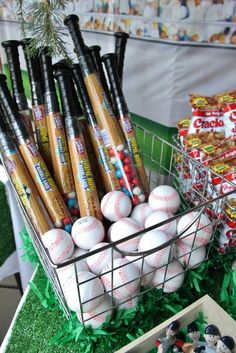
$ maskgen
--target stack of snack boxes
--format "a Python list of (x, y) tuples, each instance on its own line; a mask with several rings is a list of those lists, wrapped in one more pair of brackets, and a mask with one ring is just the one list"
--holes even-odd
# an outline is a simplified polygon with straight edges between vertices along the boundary
[[(236, 90), (217, 94), (211, 97), (207, 96), (192, 94), (190, 96), (190, 102), (192, 109), (192, 116), (182, 119), (178, 121), (178, 139), (180, 146), (192, 159), (180, 177), (184, 182), (184, 189), (185, 193), (195, 205), (199, 203), (196, 197), (192, 199), (191, 189), (205, 190), (206, 200), (210, 200), (229, 193), (220, 205), (220, 210), (222, 214), (222, 221), (219, 230), (219, 251), (224, 252), (230, 249), (235, 249), (236, 245)], [(204, 168), (204, 172), (196, 172), (194, 168), (196, 161), (201, 163), (209, 168), (207, 173)], [(212, 171), (217, 174), (213, 175)]]

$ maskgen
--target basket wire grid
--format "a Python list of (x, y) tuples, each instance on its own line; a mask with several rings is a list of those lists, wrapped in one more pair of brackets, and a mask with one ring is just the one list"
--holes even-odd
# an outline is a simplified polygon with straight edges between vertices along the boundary
[[(138, 300), (140, 296), (149, 291), (154, 290), (153, 285), (146, 285), (145, 280), (148, 275), (152, 276), (157, 271), (162, 271), (163, 276), (157, 287), (161, 293), (168, 292), (168, 282), (181, 275), (181, 272), (167, 277), (167, 272), (170, 264), (180, 260), (176, 249), (176, 245), (180, 237), (193, 234), (194, 240), (189, 250), (186, 254), (188, 259), (183, 268), (183, 275), (189, 268), (191, 250), (200, 248), (194, 246), (194, 242), (198, 231), (212, 224), (213, 228), (213, 234), (210, 241), (207, 245), (205, 259), (207, 259), (213, 243), (216, 239), (217, 227), (222, 221), (224, 205), (226, 201), (235, 191), (235, 185), (188, 156), (185, 152), (138, 125), (134, 124), (142, 158), (145, 165), (151, 191), (155, 186), (166, 184), (174, 186), (181, 196), (181, 208), (178, 214), (169, 219), (110, 244), (66, 261), (61, 264), (54, 264), (50, 257), (48, 251), (43, 245), (40, 237), (31, 222), (13, 186), (14, 192), (24, 218), (26, 227), (31, 237), (41, 263), (54, 290), (60, 305), (68, 320), (71, 316), (71, 311), (67, 301), (70, 296), (75, 301), (80, 313), (80, 320), (84, 325), (87, 321), (118, 307), (122, 304), (129, 304), (131, 300)], [(182, 231), (160, 246), (143, 252), (135, 252), (125, 252), (118, 247), (128, 240), (140, 237), (145, 233), (166, 225), (179, 219), (191, 212), (195, 212), (195, 216), (192, 220)], [(92, 278), (80, 281), (80, 264), (91, 256), (106, 250), (111, 251), (111, 266), (101, 274), (94, 274)], [(105, 290), (102, 294), (96, 294), (85, 301), (80, 294), (84, 293), (86, 283), (92, 283), (97, 279), (101, 280), (105, 275), (110, 275), (110, 288)], [(169, 247), (168, 260), (157, 268), (152, 268), (144, 272), (145, 257)], [(142, 263), (139, 267), (139, 274), (135, 278), (127, 279), (119, 285), (115, 286), (115, 274), (138, 261)], [(222, 183), (227, 183), (231, 186), (232, 190), (222, 196), (217, 187), (214, 191), (217, 197), (212, 198), (209, 190), (215, 187), (210, 184), (212, 174), (221, 178)], [(93, 301), (102, 301), (105, 295), (110, 297), (110, 308), (97, 312), (93, 310), (86, 317), (85, 306)], [(116, 294), (134, 283), (136, 290), (130, 294), (118, 299)], [(120, 266), (115, 266), (115, 257), (119, 252), (122, 260), (127, 256), (132, 257), (127, 264), (122, 262)], [(209, 224), (201, 226), (200, 222), (202, 213), (209, 214)], [(193, 224), (197, 226), (197, 231), (190, 231)], [(67, 289), (67, 283), (71, 284)], [(184, 235), (187, 230), (188, 234)]]

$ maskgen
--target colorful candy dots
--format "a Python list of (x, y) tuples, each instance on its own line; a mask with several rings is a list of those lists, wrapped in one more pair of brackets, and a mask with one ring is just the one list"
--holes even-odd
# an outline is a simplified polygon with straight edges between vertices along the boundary
[(140, 186), (140, 182), (136, 172), (133, 167), (131, 162), (130, 153), (128, 149), (126, 149), (124, 144), (121, 144), (116, 147), (116, 151), (113, 147), (109, 148), (108, 152), (110, 159), (111, 163), (113, 164), (115, 169), (115, 173), (122, 191), (128, 196), (130, 197), (134, 206), (138, 205), (140, 203), (145, 201), (145, 196)]

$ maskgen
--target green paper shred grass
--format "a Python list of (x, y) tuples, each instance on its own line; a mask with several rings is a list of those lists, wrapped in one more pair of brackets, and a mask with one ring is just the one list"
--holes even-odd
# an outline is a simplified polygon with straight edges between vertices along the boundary
[(38, 257), (35, 251), (34, 246), (30, 237), (28, 233), (26, 228), (24, 228), (20, 233), (23, 245), (23, 248), (25, 252), (23, 256), (22, 257), (23, 260), (26, 261), (36, 264), (40, 262)]
[(0, 231), (0, 266), (4, 265), (3, 264), (7, 259), (15, 250), (15, 244), (10, 211), (7, 200), (4, 183), (0, 182), (0, 206), (1, 204), (0, 222), (1, 226)]

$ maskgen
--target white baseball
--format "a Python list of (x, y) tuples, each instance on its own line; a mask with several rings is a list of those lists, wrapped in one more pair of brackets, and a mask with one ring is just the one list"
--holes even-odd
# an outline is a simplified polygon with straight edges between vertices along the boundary
[(153, 211), (149, 205), (148, 203), (142, 203), (134, 207), (131, 213), (130, 217), (136, 220), (137, 221), (144, 227), (145, 222), (147, 218)]
[[(164, 244), (171, 239), (170, 235), (162, 231), (158, 230), (153, 230), (144, 234), (141, 238), (139, 244), (138, 250), (142, 252), (150, 250), (160, 246)], [(145, 261), (148, 265), (153, 267), (157, 267), (157, 268), (163, 265), (166, 265), (171, 259), (171, 246), (169, 245), (162, 249), (155, 252), (149, 255), (145, 256)]]
[[(90, 271), (88, 267), (86, 261), (86, 257), (85, 259), (79, 260), (69, 265), (56, 269), (57, 274), (61, 285), (63, 287), (65, 283), (69, 278), (74, 277), (75, 279), (76, 275), (76, 271), (78, 272), (83, 271)], [(75, 247), (75, 249), (71, 258), (72, 259), (73, 259), (82, 255), (86, 253), (88, 253), (88, 251)], [(76, 270), (75, 269), (76, 266)]]
[(198, 246), (205, 245), (209, 242), (212, 236), (213, 232), (213, 227), (207, 215), (202, 214), (198, 217), (198, 212), (190, 212), (180, 218), (177, 227), (177, 233), (184, 233), (179, 237), (185, 244), (196, 247)]
[(124, 193), (123, 192), (114, 190), (108, 193), (102, 198), (101, 203), (101, 211), (104, 216), (104, 217), (113, 222), (125, 217), (128, 217), (130, 213), (132, 208), (132, 204), (130, 198)]
[(111, 318), (113, 312), (112, 305), (112, 301), (110, 296), (106, 295), (105, 294), (103, 302), (93, 310), (86, 313), (77, 312), (77, 316), (80, 322), (85, 324), (85, 326), (91, 325), (91, 326), (94, 330), (98, 328), (103, 324), (110, 318)]
[[(84, 259), (80, 260), (78, 259), (76, 262), (76, 268), (77, 272), (84, 271), (90, 271), (87, 265), (87, 262), (85, 257)], [(80, 255), (88, 254), (88, 250), (83, 249), (76, 247), (75, 246), (74, 252), (72, 256), (73, 259), (82, 256)]]
[(111, 224), (109, 228), (108, 229), (107, 234), (107, 238), (108, 242), (111, 242), (110, 235), (112, 227), (114, 224), (115, 223)]
[(74, 243), (72, 238), (70, 234), (62, 229), (59, 229), (55, 228), (57, 229), (52, 229), (47, 232), (41, 237), (43, 244), (48, 251), (51, 259), (55, 264), (59, 264), (70, 258), (74, 250)]
[(79, 219), (73, 224), (71, 234), (74, 241), (77, 246), (81, 248), (86, 250), (90, 250), (92, 246), (103, 241), (105, 233), (104, 227), (101, 221), (92, 216), (86, 216)]
[[(94, 274), (100, 275), (107, 263), (111, 262), (112, 259), (119, 258), (121, 257), (121, 254), (116, 251), (111, 247), (110, 248), (103, 250), (102, 249), (97, 253), (92, 255), (88, 254), (87, 260), (87, 264), (91, 272), (96, 273)], [(89, 252), (103, 247), (107, 245), (109, 245), (109, 243), (103, 242), (98, 244), (97, 244), (91, 248)]]
[(178, 261), (180, 261), (182, 265), (187, 266), (185, 267), (194, 269), (198, 267), (206, 258), (206, 250), (205, 246), (201, 246), (194, 249), (190, 248), (192, 247), (187, 245), (183, 242), (178, 240), (177, 245), (177, 257)]
[[(143, 230), (143, 228), (136, 220), (126, 217), (128, 218), (123, 218), (119, 220), (115, 223), (112, 226), (110, 233), (110, 238), (111, 242), (114, 242), (119, 240), (124, 239), (128, 236), (136, 233)], [(137, 250), (139, 242), (139, 241), (141, 237), (140, 235), (135, 237), (121, 243), (117, 245), (117, 249), (124, 251), (130, 251)]]
[(131, 295), (138, 289), (139, 283), (139, 269), (134, 265), (130, 263), (124, 258), (113, 259), (113, 267), (111, 262), (106, 265), (102, 272), (101, 279), (105, 288), (108, 294), (116, 299), (120, 299), (125, 298)]
[(164, 266), (158, 269), (157, 270), (152, 281), (154, 286), (159, 289), (162, 289), (164, 293), (171, 293), (177, 291), (182, 285), (183, 284), (185, 275), (184, 270), (181, 264), (177, 261), (173, 261), (166, 266)]
[(149, 204), (152, 209), (155, 210), (165, 211), (169, 212), (174, 213), (179, 209), (180, 205), (180, 197), (177, 191), (172, 187), (168, 185), (160, 185), (152, 190), (149, 196), (148, 201)]
[[(145, 228), (147, 228), (158, 224), (174, 217), (172, 213), (164, 211), (160, 211), (158, 210), (156, 211), (155, 211), (148, 216), (145, 223)], [(161, 230), (168, 234), (172, 236), (175, 236), (176, 234), (177, 225), (177, 221), (175, 220), (172, 221), (167, 223), (155, 229)]]
[(63, 286), (63, 290), (68, 307), (73, 311), (77, 312), (82, 310), (84, 312), (88, 312), (93, 310), (99, 305), (100, 305), (103, 300), (104, 296), (104, 288), (102, 283), (100, 279), (90, 272), (81, 271), (77, 273), (78, 279), (78, 285), (75, 277), (73, 276), (68, 278), (68, 279)]
[(140, 272), (141, 281), (141, 285), (143, 286), (147, 286), (152, 280), (154, 276), (155, 272), (155, 268), (150, 266), (144, 261), (145, 257), (139, 256), (137, 251), (137, 256), (126, 256), (126, 259), (130, 262), (137, 266)]
[(138, 292), (136, 292), (129, 296), (129, 297), (118, 300), (115, 300), (116, 305), (118, 306), (118, 310), (119, 310), (123, 309), (128, 310), (132, 308), (137, 306), (138, 302)]

